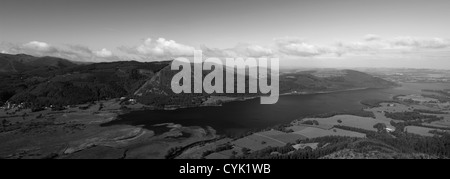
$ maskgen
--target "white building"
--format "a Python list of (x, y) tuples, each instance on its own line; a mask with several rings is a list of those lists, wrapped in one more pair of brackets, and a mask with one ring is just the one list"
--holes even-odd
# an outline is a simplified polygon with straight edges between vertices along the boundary
[(386, 131), (389, 132), (394, 132), (395, 130), (391, 128), (387, 127), (386, 126)]

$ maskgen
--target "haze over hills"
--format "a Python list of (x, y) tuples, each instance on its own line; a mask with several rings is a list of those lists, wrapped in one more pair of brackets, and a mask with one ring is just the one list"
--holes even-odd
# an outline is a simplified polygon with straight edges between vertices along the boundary
[[(128, 61), (78, 65), (67, 60), (53, 57), (35, 57), (23, 54), (17, 55), (1, 54), (2, 71), (0, 87), (0, 102), (4, 103), (8, 100), (14, 103), (26, 102), (34, 106), (81, 104), (103, 99), (126, 97), (137, 98), (140, 103), (162, 107), (166, 105), (195, 106), (202, 104), (210, 95), (205, 93), (201, 94), (174, 94), (170, 87), (172, 76), (178, 72), (170, 69), (170, 61), (142, 63), (144, 62)], [(381, 88), (393, 86), (396, 84), (367, 74), (351, 70), (337, 70), (333, 71), (311, 71), (280, 74), (280, 93), (305, 93), (324, 92), (362, 88)], [(253, 96), (260, 94), (216, 94), (236, 97)], [(247, 76), (246, 82), (251, 78)], [(204, 77), (208, 72), (204, 71)]]

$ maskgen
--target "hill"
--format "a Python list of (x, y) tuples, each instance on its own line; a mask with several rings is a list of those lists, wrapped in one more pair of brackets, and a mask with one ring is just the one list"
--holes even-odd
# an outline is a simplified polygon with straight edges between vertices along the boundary
[(0, 54), (0, 73), (20, 73), (41, 70), (56, 69), (60, 69), (77, 66), (77, 64), (65, 59), (47, 56), (43, 57), (36, 57), (24, 54), (11, 55), (9, 54)]
[[(67, 60), (53, 57), (35, 57), (21, 54), (17, 55), (0, 54), (0, 63), (4, 64), (1, 69), (5, 73), (0, 73), (0, 102), (4, 103), (8, 100), (13, 103), (20, 103), (24, 102), (34, 106), (65, 105), (86, 103), (102, 99), (117, 98), (125, 96), (135, 98), (141, 103), (158, 107), (163, 107), (167, 105), (190, 106), (199, 106), (211, 95), (205, 93), (199, 94), (174, 94), (171, 89), (171, 79), (177, 72), (170, 69), (171, 61), (157, 62), (146, 62), (126, 61), (77, 65)], [(357, 88), (384, 88), (393, 86), (396, 84), (361, 72), (351, 70), (311, 71), (280, 74), (280, 93), (287, 93), (304, 92), (308, 93), (321, 92), (329, 92), (339, 90), (345, 90)], [(222, 96), (241, 97), (257, 96), (262, 94), (247, 94), (213, 94)], [(252, 77), (246, 76), (246, 88), (248, 93), (248, 82)], [(205, 76), (210, 72), (204, 71), (203, 75)]]
[(325, 71), (308, 71), (282, 74), (280, 77), (280, 93), (299, 92), (308, 92), (306, 93), (337, 91), (342, 90), (364, 88), (384, 88), (389, 87), (396, 86), (396, 84), (392, 82), (387, 81), (380, 78), (374, 77), (368, 74), (352, 70), (337, 70), (329, 71), (323, 72)]
[(156, 62), (152, 63), (126, 62), (113, 62), (111, 63), (98, 63), (94, 64), (73, 66), (51, 71), (29, 71), (18, 74), (10, 74), (1, 76), (4, 80), (10, 82), (2, 86), (10, 84), (10, 88), (1, 88), (2, 90), (14, 95), (7, 100), (13, 103), (20, 103), (25, 102), (32, 106), (40, 107), (44, 106), (59, 105), (81, 104), (103, 99), (116, 98), (133, 94), (147, 79), (151, 78), (154, 73), (163, 67), (169, 64)]

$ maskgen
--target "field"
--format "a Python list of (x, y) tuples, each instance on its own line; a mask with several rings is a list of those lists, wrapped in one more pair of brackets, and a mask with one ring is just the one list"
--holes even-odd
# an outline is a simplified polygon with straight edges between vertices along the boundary
[(231, 155), (227, 155), (220, 153), (213, 153), (205, 157), (207, 159), (228, 159), (232, 156)]
[(425, 97), (421, 95), (416, 94), (412, 94), (412, 95), (399, 96), (398, 99), (403, 100), (411, 100), (416, 101), (421, 103), (430, 102), (438, 102), (438, 100), (433, 98)]
[[(362, 117), (351, 115), (336, 115), (331, 117), (325, 118), (306, 118), (301, 120), (301, 121), (305, 121), (312, 120), (318, 121), (319, 125), (320, 126), (324, 125), (327, 126), (342, 125), (351, 127), (365, 129), (365, 130), (378, 131), (373, 126), (378, 123), (382, 123), (386, 124), (386, 126), (390, 128), (395, 129), (390, 123), (390, 122), (385, 120), (375, 119), (367, 117)], [(298, 121), (294, 123), (298, 123), (300, 121)]]
[(380, 103), (380, 105), (381, 106), (372, 108), (364, 109), (365, 111), (369, 111), (373, 113), (374, 114), (376, 119), (379, 120), (388, 122), (392, 121), (397, 122), (402, 122), (399, 120), (394, 120), (386, 117), (385, 114), (387, 112), (409, 112), (413, 111), (414, 108), (402, 104), (396, 103)]
[[(231, 139), (227, 138), (223, 138), (225, 139), (222, 139), (212, 143), (207, 143), (203, 145), (193, 147), (188, 149), (178, 156), (177, 155), (176, 159), (198, 159), (202, 158), (203, 153), (207, 151), (216, 149), (219, 146), (227, 143), (231, 141)], [(223, 156), (225, 155), (220, 155)], [(228, 155), (227, 158), (229, 157)]]
[(413, 108), (409, 106), (403, 104), (395, 103), (380, 103), (380, 105), (381, 106), (367, 109), (365, 109), (366, 111), (379, 112), (409, 112), (413, 110)]
[(308, 138), (315, 138), (327, 136), (342, 136), (357, 137), (362, 138), (366, 137), (366, 135), (361, 133), (350, 131), (339, 129), (334, 128), (332, 129), (327, 130), (319, 128), (313, 127), (308, 127), (302, 130), (293, 132), (293, 133), (298, 134), (304, 136)]
[(415, 126), (406, 126), (405, 129), (406, 132), (420, 135), (425, 136), (434, 136), (434, 134), (429, 133), (430, 131), (435, 130), (437, 129), (434, 129), (430, 128)]
[(435, 121), (430, 123), (423, 123), (423, 125), (425, 125), (435, 127), (445, 127), (450, 129), (450, 114), (432, 114), (437, 116), (440, 117), (444, 117), (444, 119), (439, 121)]
[(254, 151), (263, 149), (270, 146), (275, 147), (279, 147), (284, 146), (288, 143), (293, 143), (300, 139), (305, 139), (305, 136), (303, 136), (299, 134), (290, 133), (286, 133), (279, 131), (274, 130), (270, 130), (270, 131), (261, 132), (252, 134), (252, 135), (242, 138), (232, 142), (235, 146), (242, 148), (247, 148)]
[(235, 101), (239, 99), (240, 98), (235, 97), (219, 96), (209, 96), (207, 100), (203, 102), (203, 105), (208, 106), (221, 105), (221, 104), (226, 102)]
[[(91, 104), (77, 105), (68, 107), (60, 111), (54, 111), (50, 109), (35, 112), (31, 112), (30, 109), (23, 110), (15, 110), (14, 114), (11, 114), (11, 110), (6, 111), (2, 109), (0, 113), (0, 119), (7, 122), (1, 127), (0, 140), (0, 149), (0, 158), (21, 158), (25, 159), (32, 158), (105, 158), (111, 159), (122, 158), (164, 158), (168, 151), (172, 148), (185, 146), (200, 141), (212, 139), (216, 137), (214, 130), (207, 127), (203, 128), (192, 126), (185, 126), (178, 125), (168, 126), (168, 131), (164, 133), (156, 135), (154, 131), (137, 126), (121, 125), (117, 125), (101, 126), (105, 123), (116, 120), (121, 107), (118, 100), (106, 100)], [(129, 109), (142, 107), (142, 105), (126, 105)]]

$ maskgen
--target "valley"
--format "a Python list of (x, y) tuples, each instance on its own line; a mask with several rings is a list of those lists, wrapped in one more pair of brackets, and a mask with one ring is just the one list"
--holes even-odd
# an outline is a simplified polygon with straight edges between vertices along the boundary
[[(170, 88), (170, 82), (176, 71), (170, 71), (169, 62), (118, 62), (53, 66), (62, 59), (50, 59), (40, 68), (1, 72), (0, 95), (3, 105), (0, 110), (0, 158), (115, 158), (119, 159), (146, 158), (166, 158), (170, 159), (189, 158), (338, 158), (345, 156), (356, 158), (449, 158), (447, 147), (450, 113), (448, 90), (450, 86), (446, 83), (394, 83), (356, 70), (337, 70), (287, 71), (280, 74), (280, 98), (277, 104), (263, 105), (259, 103), (260, 94), (174, 94)], [(24, 63), (17, 56), (8, 56), (9, 63), (14, 60), (19, 64)], [(437, 146), (431, 149), (424, 146)], [(245, 76), (247, 81), (252, 77)]]

